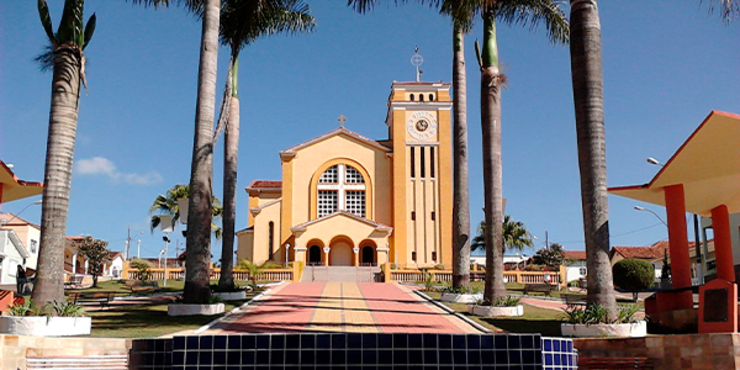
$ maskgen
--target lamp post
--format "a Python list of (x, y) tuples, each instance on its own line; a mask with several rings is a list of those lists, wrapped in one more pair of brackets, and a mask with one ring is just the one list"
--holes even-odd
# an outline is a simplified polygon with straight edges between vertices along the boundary
[(653, 210), (649, 209), (639, 206), (635, 205), (634, 208), (637, 211), (643, 211), (648, 212), (652, 214), (659, 220), (667, 227), (668, 226), (666, 222), (655, 212)]
[(42, 200), (37, 200), (27, 205), (17, 213), (11, 218), (6, 221), (3, 222), (0, 226), (7, 224), (19, 217), (19, 215), (29, 208), (35, 205), (38, 205), (42, 204)]
[(291, 246), (290, 244), (286, 244), (285, 247), (285, 265), (286, 269), (288, 267), (289, 251), (289, 250)]
[[(128, 234), (125, 244), (125, 254), (126, 260), (130, 260), (131, 259), (130, 254), (130, 247), (131, 241), (137, 238), (142, 235), (145, 231), (142, 231), (138, 233), (134, 236), (132, 238), (131, 233), (131, 229), (129, 225), (128, 227)], [(139, 257), (138, 253), (137, 252), (137, 257)]]
[(168, 246), (170, 241), (169, 237), (167, 233), (166, 232), (164, 237), (163, 235), (163, 239), (165, 242), (165, 246), (164, 250), (161, 251), (164, 252), (164, 273), (163, 286), (167, 287), (167, 282), (168, 274), (167, 270), (168, 254)]

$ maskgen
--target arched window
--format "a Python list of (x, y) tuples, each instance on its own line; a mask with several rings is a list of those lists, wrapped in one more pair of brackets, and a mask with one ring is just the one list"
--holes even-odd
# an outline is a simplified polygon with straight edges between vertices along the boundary
[(273, 259), (274, 251), (274, 222), (270, 221), (269, 224), (268, 241), (269, 255), (268, 259), (271, 260)]
[(415, 98), (414, 94), (410, 94), (410, 101), (414, 101), (415, 99)]
[(356, 169), (348, 165), (343, 164), (339, 164), (329, 168), (320, 176), (317, 188), (317, 217), (323, 217), (329, 215), (339, 210), (348, 211), (358, 216), (365, 217), (366, 211), (366, 187), (365, 180), (361, 173)]
[(429, 94), (429, 101), (434, 101), (434, 96), (433, 94)]
[(420, 97), (419, 101), (422, 102), (424, 101), (424, 96), (423, 94), (419, 94), (419, 99)]

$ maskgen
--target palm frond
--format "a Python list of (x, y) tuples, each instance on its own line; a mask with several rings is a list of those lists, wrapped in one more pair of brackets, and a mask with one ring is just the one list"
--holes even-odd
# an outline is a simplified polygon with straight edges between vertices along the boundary
[(38, 0), (38, 11), (41, 21), (43, 27), (51, 44), (53, 45), (57, 43), (56, 37), (53, 32), (53, 27), (49, 11), (48, 6), (45, 0)]
[(564, 13), (559, 6), (562, 1), (552, 0), (514, 0), (506, 1), (482, 0), (483, 5), (482, 10), (494, 12), (497, 21), (511, 25), (517, 25), (528, 26), (532, 30), (536, 30), (540, 23), (544, 23), (549, 38), (552, 43), (567, 43), (569, 39), (569, 27), (567, 19)]
[(86, 24), (84, 31), (84, 42), (82, 46), (83, 50), (84, 50), (89, 43), (92, 37), (95, 30), (96, 24), (96, 15), (94, 12), (93, 14)]
[(84, 22), (83, 18), (84, 8), (84, 0), (66, 0), (56, 37), (58, 43), (61, 44), (71, 43), (80, 47), (84, 44), (84, 31), (83, 26)]
[(183, 6), (185, 8), (191, 13), (195, 15), (199, 18), (201, 18), (203, 13), (205, 4), (205, 0), (130, 0), (132, 4), (137, 5), (141, 5), (145, 7), (153, 6), (156, 10), (161, 7), (167, 8), (171, 5)]
[[(728, 24), (740, 16), (740, 0), (708, 0), (709, 13), (713, 14), (716, 8), (718, 8), (721, 17), (724, 23)], [(702, 0), (703, 4), (704, 0)]]
[(221, 43), (232, 47), (232, 53), (236, 53), (245, 46), (250, 44), (260, 38), (280, 33), (293, 34), (312, 31), (316, 24), (315, 20), (310, 14), (310, 7), (301, 0), (262, 0), (248, 1), (226, 0), (222, 7), (220, 29)]
[(50, 44), (45, 46), (43, 52), (33, 59), (38, 63), (41, 71), (45, 72), (49, 71), (53, 69), (54, 61), (54, 46)]

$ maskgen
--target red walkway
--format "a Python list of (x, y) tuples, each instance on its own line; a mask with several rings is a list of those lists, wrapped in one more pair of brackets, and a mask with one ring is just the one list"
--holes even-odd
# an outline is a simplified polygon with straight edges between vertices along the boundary
[(292, 283), (277, 288), (261, 303), (229, 318), (209, 332), (248, 333), (330, 332), (381, 332), (436, 333), (477, 333), (474, 328), (456, 317), (445, 312), (423, 300), (406, 288), (394, 284), (372, 283)]

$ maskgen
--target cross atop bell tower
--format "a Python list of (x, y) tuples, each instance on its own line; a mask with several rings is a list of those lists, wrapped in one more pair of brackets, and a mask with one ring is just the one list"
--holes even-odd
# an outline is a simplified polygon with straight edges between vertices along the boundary
[(423, 72), (420, 68), (420, 67), (423, 63), (423, 58), (418, 52), (418, 46), (415, 46), (415, 53), (411, 58), (411, 63), (416, 69), (416, 82), (420, 82), (420, 78), (423, 73)]

